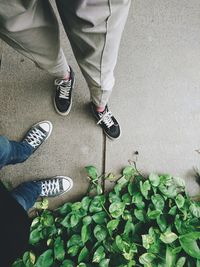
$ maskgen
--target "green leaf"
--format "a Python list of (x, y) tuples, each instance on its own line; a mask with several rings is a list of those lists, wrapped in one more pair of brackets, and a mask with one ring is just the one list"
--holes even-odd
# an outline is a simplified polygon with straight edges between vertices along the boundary
[(138, 209), (143, 209), (145, 207), (145, 203), (143, 201), (143, 197), (140, 192), (137, 192), (132, 198), (132, 203), (134, 203)]
[(114, 219), (112, 220), (107, 223), (107, 228), (109, 232), (110, 235), (112, 235), (112, 233), (116, 228), (117, 230), (117, 226), (118, 226), (120, 221), (118, 220), (120, 219)]
[(85, 245), (80, 252), (79, 256), (78, 257), (78, 263), (79, 263), (86, 259), (89, 254), (89, 251)]
[(180, 257), (177, 262), (176, 265), (176, 267), (184, 267), (186, 262), (186, 257)]
[(109, 195), (109, 201), (110, 203), (117, 202), (121, 202), (121, 198), (119, 196), (112, 192), (110, 192)]
[(135, 229), (134, 224), (130, 221), (128, 220), (125, 225), (123, 234), (127, 236), (132, 232), (133, 233)]
[(147, 249), (149, 249), (151, 244), (155, 243), (154, 242), (154, 238), (152, 236), (148, 235), (142, 235), (142, 239), (143, 247)]
[(105, 223), (106, 219), (108, 216), (105, 211), (100, 211), (102, 212), (99, 212), (93, 215), (92, 218), (95, 222), (95, 223), (100, 224), (101, 224)]
[(88, 225), (91, 224), (92, 220), (92, 217), (91, 216), (87, 216), (83, 218), (83, 223), (84, 225)]
[(74, 236), (73, 234), (69, 240), (68, 239), (67, 246), (68, 248), (72, 246), (76, 245), (80, 246), (78, 245), (82, 246), (83, 244), (81, 238), (81, 236), (76, 234), (74, 234)]
[(35, 261), (36, 261), (36, 257), (35, 254), (34, 254), (31, 252), (25, 252), (23, 256), (23, 261), (26, 267), (34, 267)]
[(167, 222), (164, 215), (161, 214), (161, 215), (156, 218), (157, 223), (161, 231), (164, 232), (166, 230), (167, 226)]
[(58, 207), (58, 212), (62, 215), (66, 215), (71, 212), (71, 208), (72, 204), (70, 203), (65, 203), (64, 205), (59, 208)]
[(59, 267), (74, 267), (73, 261), (69, 260), (64, 260), (61, 266)]
[(54, 243), (54, 257), (59, 261), (63, 261), (65, 256), (64, 242), (63, 241), (61, 238), (62, 237), (57, 237)]
[(125, 246), (123, 240), (120, 235), (117, 235), (115, 239), (116, 244), (119, 250), (121, 251), (125, 251)]
[(109, 173), (106, 177), (106, 179), (113, 181), (116, 177), (115, 174), (111, 173)]
[(147, 214), (148, 218), (152, 220), (157, 219), (158, 216), (160, 216), (161, 212), (160, 210), (152, 210), (154, 211), (148, 210)]
[(98, 176), (97, 169), (93, 166), (89, 166), (85, 167), (86, 170), (88, 175), (91, 179), (96, 180)]
[(90, 205), (89, 210), (91, 213), (96, 213), (103, 210), (103, 207), (102, 206), (105, 202), (105, 196), (103, 195), (99, 195), (101, 196), (95, 196), (93, 200), (92, 200)]
[(175, 241), (178, 237), (175, 233), (166, 231), (165, 233), (161, 234), (160, 239), (160, 240), (166, 244), (170, 244)]
[(95, 252), (93, 256), (93, 260), (92, 261), (96, 263), (100, 263), (105, 257), (104, 247), (103, 246), (99, 246)]
[(71, 246), (68, 250), (67, 253), (68, 251), (68, 255), (69, 254), (73, 257), (77, 255), (80, 249), (79, 245), (73, 245), (75, 246)]
[(200, 218), (200, 205), (199, 207), (196, 203), (192, 203), (189, 208), (189, 209), (193, 216), (197, 217), (195, 218)]
[(66, 215), (64, 219), (61, 221), (61, 225), (67, 228), (70, 228), (71, 227), (70, 220), (70, 214)]
[(45, 198), (41, 201), (39, 201), (34, 204), (34, 208), (38, 209), (39, 210), (44, 210), (48, 209), (48, 206), (49, 202), (47, 198)]
[(92, 199), (89, 197), (87, 196), (83, 198), (81, 202), (82, 208), (87, 211), (88, 211), (89, 207), (90, 204)]
[(199, 259), (200, 259), (200, 249), (197, 243), (197, 241), (200, 237), (200, 232), (193, 232), (182, 235), (179, 238), (180, 243), (184, 251), (189, 255), (194, 258)]
[(150, 266), (152, 265), (148, 265), (153, 262), (153, 261), (156, 257), (154, 254), (150, 253), (145, 253), (143, 254), (139, 257), (139, 262), (142, 264), (149, 266)]
[(13, 267), (26, 267), (22, 260), (20, 258), (19, 260), (15, 261), (12, 266)]
[(173, 177), (173, 181), (175, 184), (179, 189), (179, 192), (181, 189), (181, 191), (185, 190), (185, 182), (182, 178), (178, 177)]
[(104, 259), (100, 261), (99, 266), (100, 267), (109, 267), (109, 265), (110, 259)]
[(94, 229), (94, 235), (99, 242), (100, 242), (106, 239), (107, 233), (106, 228), (104, 226), (96, 225)]
[(81, 210), (82, 204), (81, 202), (76, 202), (72, 204), (71, 208), (73, 212), (75, 212), (79, 210), (80, 208)]
[(131, 197), (129, 193), (124, 193), (126, 194), (122, 195), (122, 200), (126, 205), (130, 205), (131, 203), (132, 198)]
[(143, 183), (144, 182), (140, 181), (140, 188), (142, 195), (146, 198), (144, 199), (148, 199), (148, 194), (151, 188), (151, 186), (149, 180), (147, 180)]
[(165, 203), (163, 198), (160, 194), (156, 194), (151, 197), (152, 203), (153, 203), (156, 210), (162, 211), (165, 205)]
[(89, 239), (90, 235), (90, 231), (88, 225), (83, 225), (81, 231), (81, 239), (84, 245)]
[(171, 208), (168, 213), (169, 214), (173, 216), (176, 215), (177, 211), (177, 207), (175, 206)]
[(176, 255), (172, 253), (172, 248), (168, 246), (167, 245), (166, 254), (166, 258), (165, 256), (166, 262), (166, 266), (169, 267), (174, 267), (174, 266), (176, 259)]
[(39, 217), (35, 217), (37, 218), (34, 218), (31, 224), (31, 228), (33, 231), (33, 228), (36, 228), (40, 222), (40, 218)]
[(185, 198), (180, 194), (178, 194), (175, 199), (176, 204), (179, 209), (183, 207), (185, 202)]
[(160, 178), (157, 174), (151, 173), (149, 177), (150, 183), (151, 181), (152, 186), (157, 187), (159, 186), (160, 182)]
[(181, 252), (182, 248), (183, 247), (180, 246), (173, 248), (172, 251), (173, 254), (179, 254)]
[[(76, 266), (77, 267), (86, 267), (89, 266), (84, 263), (81, 263)], [(67, 265), (66, 267), (68, 267)]]
[(140, 221), (144, 222), (145, 220), (145, 218), (143, 210), (141, 210), (135, 209), (134, 212), (135, 217)]
[(36, 265), (35, 263), (35, 267), (41, 267), (45, 266), (46, 267), (51, 267), (53, 263), (53, 255), (52, 257), (53, 251), (50, 249), (41, 254), (37, 260)]
[(77, 225), (79, 221), (80, 218), (78, 218), (80, 217), (75, 214), (72, 214), (70, 219), (70, 223), (71, 227), (73, 227)]
[(115, 202), (117, 203), (112, 203), (109, 208), (109, 211), (113, 218), (117, 218), (121, 216), (123, 213), (125, 208), (125, 204), (122, 202)]
[(38, 228), (34, 230), (30, 233), (29, 242), (32, 246), (33, 245), (37, 244), (37, 243), (42, 239), (41, 232)]
[(128, 166), (124, 168), (122, 173), (123, 175), (124, 176), (125, 176), (129, 179), (134, 175), (136, 171), (135, 170), (132, 166)]
[(122, 213), (122, 218), (127, 221), (128, 220), (132, 220), (132, 215), (130, 211), (128, 210), (124, 210), (123, 215)]

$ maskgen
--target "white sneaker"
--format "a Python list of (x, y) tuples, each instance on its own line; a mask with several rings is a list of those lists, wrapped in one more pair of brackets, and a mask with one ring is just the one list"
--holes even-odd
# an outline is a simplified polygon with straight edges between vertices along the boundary
[(23, 141), (28, 143), (33, 149), (33, 152), (45, 141), (48, 139), (51, 134), (52, 130), (52, 123), (49, 121), (42, 121), (32, 126), (27, 133), (24, 138)]
[(73, 186), (73, 182), (71, 178), (63, 176), (56, 176), (51, 178), (40, 180), (39, 182), (41, 183), (42, 189), (40, 196), (43, 197), (52, 197), (59, 196), (69, 191)]

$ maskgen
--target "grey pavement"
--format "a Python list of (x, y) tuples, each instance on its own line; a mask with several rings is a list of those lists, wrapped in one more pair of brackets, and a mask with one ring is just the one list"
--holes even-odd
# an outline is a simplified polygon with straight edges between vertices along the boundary
[[(74, 181), (74, 189), (60, 198), (49, 201), (52, 208), (66, 201), (78, 199), (85, 194), (88, 184), (84, 170), (84, 166), (95, 165), (100, 172), (113, 172), (118, 175), (123, 167), (127, 165), (129, 160), (136, 161), (138, 170), (146, 174), (151, 172), (166, 173), (182, 177), (186, 180), (188, 192), (192, 195), (200, 194), (200, 190), (194, 178), (194, 167), (200, 168), (200, 27), (200, 2), (196, 0), (187, 1), (145, 0), (135, 0), (132, 4), (128, 20), (122, 40), (116, 72), (116, 84), (110, 100), (110, 107), (120, 122), (122, 130), (122, 137), (116, 141), (109, 141), (103, 134), (100, 128), (96, 126), (88, 108), (89, 98), (89, 92), (86, 84), (75, 61), (66, 36), (62, 28), (61, 35), (62, 43), (66, 56), (76, 73), (76, 89), (74, 90), (73, 105), (71, 112), (67, 117), (62, 117), (55, 113), (52, 103), (53, 87), (53, 79), (46, 73), (38, 69), (29, 61), (2, 42), (0, 48), (1, 67), (0, 72), (0, 134), (7, 136), (11, 139), (20, 140), (33, 123), (46, 119), (51, 120), (53, 124), (52, 136), (29, 160), (19, 165), (5, 167), (0, 173), (0, 178), (11, 182), (15, 186), (22, 181), (49, 177), (60, 174), (70, 176)], [(113, 184), (106, 182), (106, 189), (111, 188)]]

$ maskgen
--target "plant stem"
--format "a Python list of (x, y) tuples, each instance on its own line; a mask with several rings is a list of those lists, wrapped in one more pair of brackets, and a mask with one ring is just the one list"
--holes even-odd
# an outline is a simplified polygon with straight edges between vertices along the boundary
[(108, 211), (102, 203), (101, 202), (101, 206), (102, 206), (104, 210), (107, 214), (112, 221), (112, 218)]

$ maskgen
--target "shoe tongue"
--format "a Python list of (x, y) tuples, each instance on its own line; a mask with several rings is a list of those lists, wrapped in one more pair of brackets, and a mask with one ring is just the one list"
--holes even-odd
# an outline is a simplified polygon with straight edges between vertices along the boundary
[(60, 179), (59, 182), (59, 187), (62, 191), (64, 189), (63, 186), (62, 179)]

